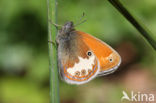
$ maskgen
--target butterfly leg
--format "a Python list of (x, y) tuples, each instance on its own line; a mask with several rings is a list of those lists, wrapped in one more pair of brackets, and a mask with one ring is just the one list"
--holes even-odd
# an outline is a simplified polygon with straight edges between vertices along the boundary
[(48, 40), (49, 43), (51, 43), (56, 46), (57, 45), (56, 41)]
[(59, 25), (55, 23), (51, 20), (48, 21), (56, 27), (57, 30), (59, 28), (57, 27), (62, 27), (62, 25)]

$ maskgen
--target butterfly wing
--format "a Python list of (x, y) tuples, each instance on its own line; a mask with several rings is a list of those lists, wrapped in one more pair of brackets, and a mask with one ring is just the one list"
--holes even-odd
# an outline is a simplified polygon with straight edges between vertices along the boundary
[(112, 48), (108, 45), (100, 40), (86, 33), (79, 31), (76, 32), (80, 35), (82, 35), (80, 36), (84, 38), (82, 38), (84, 43), (87, 44), (87, 45), (94, 53), (98, 59), (100, 63), (100, 70), (98, 75), (100, 76), (102, 75), (106, 75), (112, 73), (116, 70), (117, 70), (117, 69), (121, 62), (121, 58), (119, 54)]
[(71, 32), (67, 39), (61, 39), (59, 40), (58, 51), (58, 63), (60, 72), (62, 79), (66, 81), (67, 83), (74, 84), (82, 84), (87, 82), (91, 80), (97, 76), (100, 68), (98, 59), (97, 58), (93, 51), (90, 49), (82, 39), (81, 35), (77, 34), (74, 30), (74, 32)]

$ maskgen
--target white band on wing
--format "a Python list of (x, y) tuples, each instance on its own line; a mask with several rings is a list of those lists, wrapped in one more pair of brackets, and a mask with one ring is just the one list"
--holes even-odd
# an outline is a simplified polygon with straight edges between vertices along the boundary
[(79, 57), (78, 56), (79, 61), (77, 64), (76, 62), (72, 68), (67, 68), (67, 72), (73, 76), (77, 73), (79, 72), (80, 73), (79, 76), (83, 76), (81, 73), (85, 70), (86, 71), (85, 75), (88, 75), (90, 73), (88, 71), (93, 69), (93, 65), (95, 65), (95, 55), (93, 55), (88, 58), (90, 59)]

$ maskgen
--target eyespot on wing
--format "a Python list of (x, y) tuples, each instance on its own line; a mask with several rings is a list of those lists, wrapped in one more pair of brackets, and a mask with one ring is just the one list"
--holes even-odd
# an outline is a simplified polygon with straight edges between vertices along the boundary
[(119, 66), (121, 62), (121, 58), (120, 56), (114, 49), (104, 42), (94, 37), (89, 34), (79, 31), (76, 32), (80, 35), (81, 35), (83, 42), (85, 42), (87, 45), (94, 53), (97, 57), (100, 63), (100, 70), (99, 74), (103, 74), (103, 73), (107, 72), (107, 74), (114, 72)]

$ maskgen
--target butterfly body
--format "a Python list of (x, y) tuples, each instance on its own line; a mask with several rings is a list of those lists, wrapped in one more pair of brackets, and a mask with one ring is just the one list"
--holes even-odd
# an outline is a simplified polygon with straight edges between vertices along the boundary
[[(58, 46), (58, 65), (62, 79), (71, 84), (83, 84), (91, 80), (100, 75), (103, 75), (108, 74), (115, 71), (116, 69), (119, 65), (121, 61), (120, 57), (117, 52), (110, 47), (106, 44), (98, 39), (86, 33), (78, 31), (77, 32), (74, 28), (73, 22), (67, 22), (59, 31), (56, 39)], [(111, 63), (110, 61), (111, 59)]]

